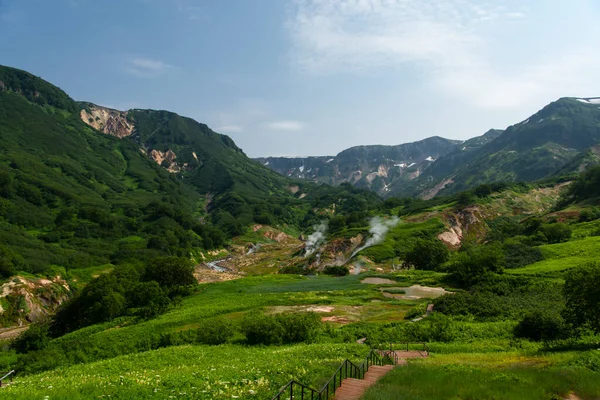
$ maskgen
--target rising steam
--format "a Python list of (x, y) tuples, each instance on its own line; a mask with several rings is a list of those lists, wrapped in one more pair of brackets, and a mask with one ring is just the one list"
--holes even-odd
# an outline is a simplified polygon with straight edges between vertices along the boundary
[(326, 237), (326, 233), (328, 228), (327, 221), (322, 221), (321, 224), (313, 226), (314, 232), (310, 235), (308, 237), (306, 241), (305, 254), (305, 258), (311, 255), (321, 247), (324, 242)]
[(378, 216), (375, 216), (370, 221), (370, 227), (369, 232), (371, 236), (368, 239), (365, 244), (353, 252), (350, 258), (354, 257), (357, 253), (369, 247), (373, 246), (382, 242), (385, 238), (385, 236), (389, 230), (389, 229), (394, 227), (400, 222), (399, 218), (395, 216), (392, 218), (386, 220)]

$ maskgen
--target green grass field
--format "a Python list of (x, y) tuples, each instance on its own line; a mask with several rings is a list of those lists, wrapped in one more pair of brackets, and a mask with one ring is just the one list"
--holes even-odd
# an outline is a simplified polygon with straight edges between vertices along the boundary
[(518, 275), (543, 276), (560, 276), (558, 273), (585, 263), (598, 260), (600, 256), (600, 237), (593, 236), (574, 239), (564, 243), (545, 245), (539, 247), (543, 254), (545, 259), (530, 265), (521, 268), (505, 271), (508, 273)]
[(95, 398), (132, 399), (268, 399), (292, 378), (298, 379), (314, 387), (323, 385), (341, 362), (347, 358), (359, 363), (366, 355), (368, 347), (355, 344), (345, 345), (317, 344), (275, 347), (249, 347), (233, 345), (212, 346), (185, 346), (173, 347), (113, 358), (108, 360), (69, 367), (17, 379), (14, 384), (0, 390), (0, 399), (22, 400), (43, 399), (90, 399)]

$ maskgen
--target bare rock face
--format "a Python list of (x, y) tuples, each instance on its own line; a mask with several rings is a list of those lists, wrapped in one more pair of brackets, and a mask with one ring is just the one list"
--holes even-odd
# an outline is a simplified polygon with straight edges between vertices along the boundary
[[(30, 322), (34, 322), (45, 318), (55, 312), (62, 303), (71, 297), (71, 290), (66, 281), (57, 276), (51, 280), (47, 279), (27, 278), (20, 276), (15, 276), (8, 282), (0, 286), (0, 298), (13, 303), (12, 310), (14, 321), (19, 325)], [(0, 315), (9, 311), (0, 306)]]
[(5, 85), (3, 81), (0, 81), (0, 92), (3, 92), (5, 89)]
[[(181, 171), (182, 167), (175, 161), (177, 157), (175, 153), (170, 149), (164, 152), (154, 149), (149, 152), (151, 158), (158, 164), (162, 166), (165, 166), (170, 173), (177, 173)], [(187, 163), (182, 166), (185, 168), (187, 167)]]
[(127, 119), (127, 112), (123, 112), (103, 107), (93, 106), (87, 110), (83, 108), (80, 112), (80, 116), (83, 121), (90, 126), (106, 134), (121, 138), (126, 137), (132, 134), (135, 128), (134, 124)]

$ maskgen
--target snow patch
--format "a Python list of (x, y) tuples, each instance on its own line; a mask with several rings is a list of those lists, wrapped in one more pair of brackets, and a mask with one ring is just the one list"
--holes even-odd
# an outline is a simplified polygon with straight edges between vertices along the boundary
[(430, 156), (429, 156), (424, 160), (432, 162), (436, 160)]
[(465, 151), (466, 149), (466, 147), (464, 147), (463, 146), (462, 151)]
[(299, 167), (300, 172), (303, 173), (305, 168), (306, 167), (303, 166)]
[(583, 103), (590, 104), (600, 104), (600, 98), (596, 97), (594, 98), (579, 98), (575, 99)]
[(524, 121), (523, 120), (522, 124), (527, 124), (529, 121), (529, 119), (528, 119)]
[(401, 163), (399, 164), (394, 164), (395, 167), (404, 168), (406, 167), (406, 164), (405, 163)]
[(332, 158), (328, 160), (327, 159), (326, 163), (330, 163), (335, 160)]
[(416, 165), (416, 163), (411, 163), (410, 166), (409, 164), (407, 168), (409, 168)]
[(264, 163), (264, 166), (267, 166), (271, 163), (268, 161)]

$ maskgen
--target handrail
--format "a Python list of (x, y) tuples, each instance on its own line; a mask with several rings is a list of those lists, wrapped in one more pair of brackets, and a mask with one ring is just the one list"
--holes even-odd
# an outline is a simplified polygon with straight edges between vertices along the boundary
[[(349, 360), (344, 360), (331, 377), (323, 386), (321, 390), (317, 390), (294, 380), (289, 381), (271, 400), (282, 400), (282, 396), (286, 396), (289, 390), (289, 397), (283, 397), (283, 399), (297, 399), (299, 395), (301, 400), (305, 400), (305, 389), (307, 395), (310, 394), (310, 400), (325, 400), (329, 399), (330, 395), (334, 395), (337, 389), (345, 378), (364, 379), (365, 374), (368, 370), (370, 365), (384, 365), (385, 359), (379, 354), (379, 350), (371, 349), (363, 362), (358, 366)], [(300, 386), (300, 393), (297, 392), (294, 398), (294, 386)], [(397, 358), (393, 359), (388, 357), (393, 364), (396, 364)]]
[[(410, 345), (418, 345), (422, 346), (422, 350), (416, 350), (420, 352), (423, 351), (428, 353), (431, 351), (430, 350), (426, 342), (401, 342), (399, 343), (389, 343), (388, 348), (389, 346), (389, 351), (395, 351), (395, 349), (398, 349), (398, 351), (408, 351), (410, 350)], [(378, 345), (379, 348), (382, 345)], [(394, 346), (397, 345), (399, 346)], [(405, 346), (405, 350), (404, 349)]]
[[(10, 380), (12, 383), (13, 379), (13, 374), (15, 374), (15, 370), (12, 370), (7, 372), (6, 371), (5, 375), (0, 378), (0, 387), (1, 387), (3, 382), (6, 378), (10, 376)], [(5, 372), (0, 372), (0, 374), (4, 373)]]

